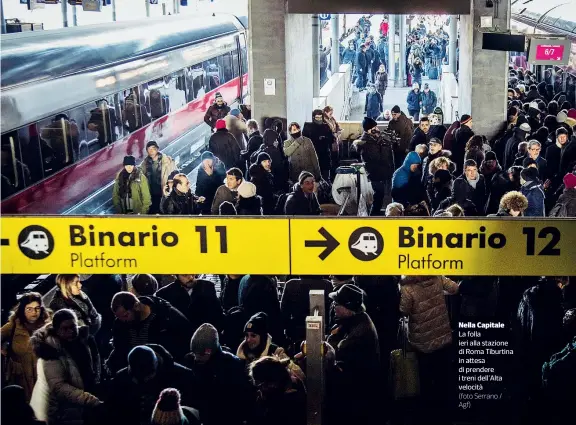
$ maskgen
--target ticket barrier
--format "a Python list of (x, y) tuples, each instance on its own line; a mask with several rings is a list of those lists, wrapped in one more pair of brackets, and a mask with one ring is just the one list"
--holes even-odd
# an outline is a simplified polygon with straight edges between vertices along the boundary
[(306, 375), (307, 397), (307, 425), (321, 425), (323, 416), (322, 412), (325, 383), (323, 360), (323, 344), (325, 336), (324, 331), (325, 327), (324, 322), (327, 319), (322, 315), (325, 310), (325, 298), (323, 290), (310, 290), (309, 295), (310, 316), (306, 316)]

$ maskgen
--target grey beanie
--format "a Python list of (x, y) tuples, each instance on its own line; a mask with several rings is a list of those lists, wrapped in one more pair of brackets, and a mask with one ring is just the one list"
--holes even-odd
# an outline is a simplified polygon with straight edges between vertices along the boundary
[(192, 353), (199, 354), (208, 354), (220, 350), (220, 346), (218, 332), (214, 326), (208, 323), (204, 323), (196, 330), (191, 340), (190, 348)]

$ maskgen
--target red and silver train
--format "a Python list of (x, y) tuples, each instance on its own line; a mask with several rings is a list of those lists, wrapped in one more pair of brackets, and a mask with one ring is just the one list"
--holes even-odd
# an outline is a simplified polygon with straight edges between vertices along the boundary
[(138, 161), (144, 160), (146, 143), (154, 139), (163, 151), (174, 158), (180, 166), (189, 162), (205, 147), (210, 130), (203, 120), (205, 112), (214, 101), (215, 93), (219, 91), (230, 106), (249, 103), (246, 19), (224, 14), (202, 16), (175, 16), (138, 21), (69, 28), (64, 30), (3, 35), (1, 54), (1, 154), (2, 192), (1, 213), (6, 214), (101, 214), (109, 209), (113, 182), (125, 155), (134, 155)]

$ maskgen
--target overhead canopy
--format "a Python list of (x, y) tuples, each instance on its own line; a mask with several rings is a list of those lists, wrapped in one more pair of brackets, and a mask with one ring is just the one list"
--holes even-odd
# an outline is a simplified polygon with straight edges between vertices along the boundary
[(287, 0), (289, 13), (378, 13), (401, 14), (469, 14), (471, 2), (464, 0), (412, 0), (408, 1), (390, 0)]
[(544, 32), (555, 33), (568, 36), (572, 38), (576, 38), (576, 0), (512, 0), (512, 17), (513, 19), (532, 26)]

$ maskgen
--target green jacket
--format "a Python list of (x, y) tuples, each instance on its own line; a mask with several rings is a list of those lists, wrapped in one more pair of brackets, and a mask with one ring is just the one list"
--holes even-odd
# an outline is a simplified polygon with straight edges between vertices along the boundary
[[(151, 197), (148, 182), (146, 176), (135, 167), (130, 177), (130, 187), (132, 195), (133, 208), (134, 214), (147, 214), (151, 204)], [(126, 209), (123, 201), (120, 196), (119, 189), (119, 185), (120, 171), (117, 175), (114, 185), (112, 198), (115, 211), (120, 214), (126, 214)]]

